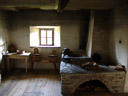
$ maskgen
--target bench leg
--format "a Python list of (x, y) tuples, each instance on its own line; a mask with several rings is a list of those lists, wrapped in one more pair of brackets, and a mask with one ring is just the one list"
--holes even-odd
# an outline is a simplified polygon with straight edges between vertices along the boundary
[(53, 62), (55, 70), (56, 69), (58, 69), (56, 67), (56, 63), (54, 62)]

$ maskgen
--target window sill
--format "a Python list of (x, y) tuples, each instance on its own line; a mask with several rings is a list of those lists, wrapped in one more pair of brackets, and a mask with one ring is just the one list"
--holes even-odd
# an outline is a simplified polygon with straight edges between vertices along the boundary
[(38, 48), (36, 47), (41, 48), (60, 48), (62, 46), (30, 46), (30, 48), (36, 48), (34, 47)]

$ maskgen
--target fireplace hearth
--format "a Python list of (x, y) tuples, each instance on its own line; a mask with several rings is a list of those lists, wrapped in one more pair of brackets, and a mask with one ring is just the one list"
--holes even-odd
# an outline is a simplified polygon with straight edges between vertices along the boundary
[(103, 91), (117, 93), (122, 93), (124, 88), (125, 72), (126, 71), (117, 71), (113, 69), (111, 69), (108, 67), (103, 65), (99, 65), (100, 69), (101, 70), (96, 69), (98, 70), (87, 70), (81, 67), (79, 64), (67, 63), (63, 61), (61, 61), (60, 68), (61, 79), (62, 87), (61, 89), (63, 94), (73, 94), (75, 92), (91, 92), (91, 91), (95, 92), (99, 91), (100, 92), (105, 92)]
[(98, 80), (92, 80), (88, 81), (82, 84), (77, 88), (75, 92), (76, 94), (80, 94), (88, 92), (109, 92), (108, 88), (102, 83)]

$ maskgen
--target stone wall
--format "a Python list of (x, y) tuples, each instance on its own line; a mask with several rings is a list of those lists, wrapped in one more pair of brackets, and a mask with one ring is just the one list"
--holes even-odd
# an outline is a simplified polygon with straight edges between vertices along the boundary
[(62, 61), (61, 64), (60, 69), (61, 77), (62, 89), (62, 93), (66, 94), (70, 94), (74, 93), (77, 88), (82, 84), (88, 81), (93, 80), (98, 80), (106, 86), (110, 92), (120, 93), (124, 92), (125, 75), (125, 71), (118, 71), (114, 70), (102, 65), (103, 66), (99, 65), (97, 65), (101, 68), (100, 69), (90, 70), (92, 69), (88, 70), (83, 68), (79, 65), (68, 63), (66, 63)]
[(70, 94), (74, 93), (77, 88), (82, 84), (88, 81), (93, 80), (98, 80), (104, 84), (108, 89), (111, 92), (117, 93), (121, 93), (124, 92), (124, 86), (125, 72), (104, 72), (106, 73), (102, 73), (88, 74), (61, 74), (62, 88), (62, 93), (67, 94), (67, 93)]

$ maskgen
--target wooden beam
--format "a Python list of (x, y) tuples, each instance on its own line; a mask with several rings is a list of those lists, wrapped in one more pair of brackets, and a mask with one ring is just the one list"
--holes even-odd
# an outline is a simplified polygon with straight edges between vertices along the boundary
[(67, 5), (69, 1), (70, 0), (59, 0), (58, 3), (57, 13), (58, 12), (62, 12)]

